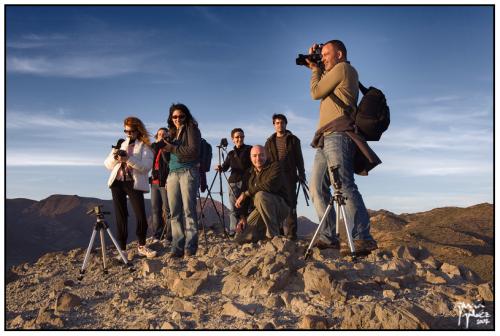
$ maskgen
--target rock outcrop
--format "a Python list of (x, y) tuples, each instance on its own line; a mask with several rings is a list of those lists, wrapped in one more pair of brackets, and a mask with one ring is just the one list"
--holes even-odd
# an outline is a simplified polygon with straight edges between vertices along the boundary
[[(136, 253), (137, 243), (129, 244), (128, 249), (134, 271), (114, 260), (109, 262), (107, 274), (103, 274), (100, 251), (97, 247), (93, 252), (82, 280), (77, 280), (85, 251), (81, 249), (44, 255), (34, 263), (25, 263), (9, 269), (9, 280), (6, 285), (6, 325), (8, 329), (307, 329), (464, 329), (465, 319), (458, 325), (459, 317), (469, 305), (476, 305), (486, 318), (470, 318), (468, 329), (493, 329), (493, 283), (483, 281), (473, 272), (462, 265), (438, 261), (427, 248), (403, 245), (374, 251), (365, 258), (342, 257), (333, 249), (319, 250), (314, 248), (308, 261), (303, 258), (308, 241), (294, 242), (280, 236), (268, 241), (240, 246), (210, 232), (206, 243), (200, 236), (200, 246), (196, 256), (175, 259), (168, 256), (168, 250), (157, 243), (150, 246), (158, 251), (158, 257), (151, 259), (140, 258)], [(117, 253), (108, 245), (108, 257)]]

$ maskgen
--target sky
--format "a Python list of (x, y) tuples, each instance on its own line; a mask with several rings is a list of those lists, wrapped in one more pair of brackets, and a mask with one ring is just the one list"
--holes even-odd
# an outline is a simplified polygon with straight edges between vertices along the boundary
[[(384, 209), (397, 213), (412, 213), (445, 206), (468, 206), (483, 202), (493, 202), (493, 6), (61, 6), (6, 6), (5, 16), (6, 76), (6, 197), (41, 200), (55, 193), (112, 199), (107, 183), (109, 173), (102, 163), (117, 139), (123, 137), (123, 119), (131, 114), (143, 120), (151, 134), (166, 124), (169, 106), (176, 101), (186, 104), (198, 121), (203, 136), (214, 148), (213, 166), (218, 162), (217, 147), (222, 137), (230, 139), (230, 130), (236, 127), (244, 128), (247, 144), (262, 144), (274, 132), (271, 115), (282, 112), (288, 119), (288, 128), (301, 139), (307, 177), (311, 172), (315, 150), (309, 146), (318, 123), (319, 101), (312, 100), (309, 90), (310, 70), (294, 63), (298, 53), (304, 54), (313, 43), (339, 39), (346, 43), (349, 61), (357, 70), (362, 84), (382, 89), (391, 108), (391, 125), (380, 141), (369, 143), (383, 162), (366, 176), (356, 176), (356, 182), (368, 209)], [(312, 203), (308, 208), (301, 193), (297, 213), (317, 221)], [(212, 192), (218, 192), (217, 183)]]

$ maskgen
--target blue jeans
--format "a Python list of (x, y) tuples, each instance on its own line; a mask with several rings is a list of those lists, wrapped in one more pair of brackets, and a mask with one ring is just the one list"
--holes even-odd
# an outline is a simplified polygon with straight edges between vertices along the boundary
[(198, 222), (196, 206), (197, 189), (199, 188), (199, 170), (197, 166), (192, 168), (183, 168), (176, 170), (170, 172), (167, 179), (167, 191), (169, 204), (171, 213), (172, 243), (171, 252), (180, 254), (184, 253), (184, 247), (195, 255), (198, 245)]
[(242, 181), (238, 182), (232, 183), (229, 183), (229, 188), (228, 193), (229, 191), (230, 213), (230, 217), (229, 232), (234, 234), (236, 226), (239, 220), (239, 219), (237, 215), (235, 205), (236, 199), (240, 196), (241, 192), (242, 185)]
[[(342, 185), (342, 192), (344, 197), (347, 197), (345, 207), (347, 219), (353, 224), (352, 237), (355, 240), (369, 240), (373, 239), (370, 233), (370, 223), (369, 216), (362, 198), (355, 183), (354, 178), (353, 161), (356, 145), (348, 135), (342, 132), (334, 132), (324, 137), (324, 147), (317, 149), (315, 156), (312, 172), (310, 186), (310, 192), (313, 203), (319, 219), (321, 220), (325, 212), (331, 197), (330, 187), (333, 180), (329, 167), (339, 165), (339, 175)], [(336, 215), (333, 206), (319, 234), (319, 238), (327, 242), (332, 242), (336, 241)]]
[[(168, 225), (165, 229), (165, 237), (167, 240), (171, 240), (170, 215), (170, 210), (168, 202), (167, 193), (166, 187), (161, 187), (157, 184), (151, 184), (151, 193), (152, 215), (153, 234), (155, 238), (159, 239), (164, 229), (165, 225)], [(166, 220), (162, 217), (165, 212)]]

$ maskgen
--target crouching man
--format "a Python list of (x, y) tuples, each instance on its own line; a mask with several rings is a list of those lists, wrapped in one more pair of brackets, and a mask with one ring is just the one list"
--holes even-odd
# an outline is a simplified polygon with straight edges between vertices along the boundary
[(272, 238), (280, 234), (280, 224), (288, 217), (290, 209), (285, 178), (279, 161), (271, 163), (267, 160), (267, 154), (264, 146), (256, 145), (250, 150), (250, 157), (252, 164), (251, 173), (248, 183), (248, 189), (239, 196), (235, 203), (236, 208), (248, 207), (251, 199), (255, 208), (247, 217), (243, 216), (237, 224), (235, 240), (241, 244), (258, 241), (267, 238)]

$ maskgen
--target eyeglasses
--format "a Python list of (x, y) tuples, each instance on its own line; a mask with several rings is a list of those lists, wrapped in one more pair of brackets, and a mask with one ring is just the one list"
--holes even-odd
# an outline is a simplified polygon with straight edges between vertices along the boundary
[(178, 119), (183, 120), (185, 117), (185, 115), (173, 115), (172, 117), (173, 121), (174, 119)]
[(137, 131), (135, 130), (128, 130), (124, 129), (124, 133), (128, 134), (132, 134), (133, 133)]
[(241, 138), (241, 139), (245, 137), (246, 136), (235, 136), (234, 138), (236, 139)]

